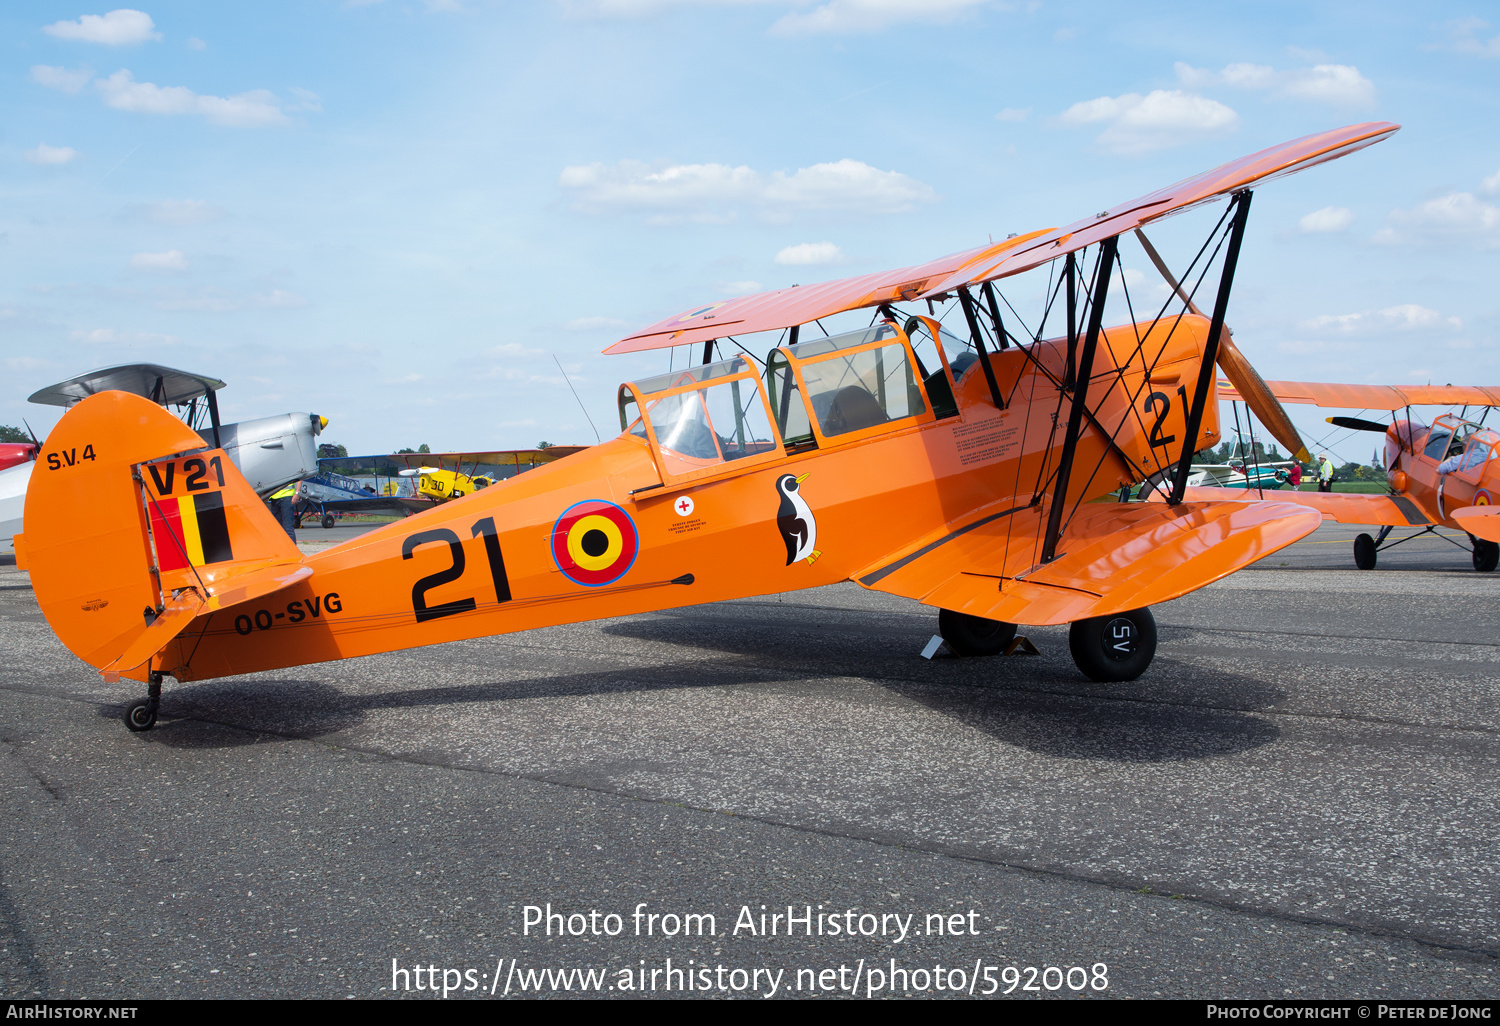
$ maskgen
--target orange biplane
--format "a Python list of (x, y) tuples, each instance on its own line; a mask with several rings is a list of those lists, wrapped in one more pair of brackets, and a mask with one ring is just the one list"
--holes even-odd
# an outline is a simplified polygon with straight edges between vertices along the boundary
[[(1500, 432), (1458, 414), (1439, 415), (1429, 427), (1412, 417), (1410, 406), (1446, 405), (1485, 410), (1500, 406), (1500, 387), (1458, 386), (1386, 386), (1274, 381), (1266, 383), (1279, 401), (1329, 408), (1391, 411), (1392, 424), (1336, 415), (1327, 420), (1336, 426), (1383, 434), (1389, 494), (1291, 493), (1277, 498), (1304, 504), (1339, 523), (1379, 525), (1378, 535), (1359, 534), (1352, 549), (1358, 569), (1374, 569), (1379, 551), (1437, 531), (1439, 525), (1467, 532), (1472, 543), (1472, 565), (1481, 572), (1494, 571), (1500, 561), (1500, 443)], [(1187, 497), (1196, 500), (1223, 499), (1225, 488), (1188, 488)], [(1421, 527), (1417, 532), (1388, 543), (1393, 528)], [(1221, 399), (1233, 400), (1242, 398), (1232, 386), (1220, 386)]]
[[(47, 450), (76, 454), (34, 482), (17, 551), (58, 638), (105, 677), (147, 681), (147, 695), (126, 708), (126, 724), (141, 731), (155, 723), (163, 678), (190, 681), (851, 580), (938, 607), (941, 633), (959, 654), (996, 654), (1020, 624), (1070, 624), (1070, 649), (1081, 671), (1097, 681), (1134, 680), (1153, 660), (1157, 634), (1149, 607), (1202, 587), (1311, 533), (1321, 518), (1305, 506), (1275, 501), (1182, 501), (1193, 453), (1218, 441), (1216, 365), (1263, 404), (1276, 404), (1223, 328), (1254, 186), (1384, 140), (1399, 126), (1375, 122), (1314, 135), (1259, 152), (1061, 229), (1034, 232), (911, 268), (703, 305), (614, 344), (607, 353), (703, 344), (703, 364), (620, 387), (620, 435), (597, 446), (313, 555), (301, 555), (222, 454), (142, 398), (107, 391), (73, 407), (48, 437)], [(1183, 291), (1153, 316), (1107, 329), (1102, 325), (1122, 234), (1192, 206), (1230, 200), (1183, 276)], [(1002, 316), (999, 281), (1032, 268), (1051, 269), (1050, 297), (1034, 331)], [(1169, 469), (1175, 482), (1166, 504), (1113, 502), (1114, 493)], [(715, 361), (715, 343), (761, 331), (782, 333), (762, 362), (745, 351)], [(875, 312), (868, 328), (817, 338), (821, 317), (867, 307)], [(932, 304), (962, 311), (966, 341), (945, 332)], [(1212, 317), (1188, 313), (1188, 303), (1208, 278)]]

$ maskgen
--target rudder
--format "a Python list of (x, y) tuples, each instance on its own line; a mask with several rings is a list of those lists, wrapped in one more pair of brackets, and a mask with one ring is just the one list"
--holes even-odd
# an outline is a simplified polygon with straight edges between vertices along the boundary
[[(178, 608), (184, 589), (194, 589), (204, 601), (213, 595), (215, 582), (267, 565), (300, 561), (301, 554), (222, 450), (204, 450), (201, 437), (155, 403), (128, 393), (109, 391), (90, 396), (69, 410), (48, 437), (26, 496), (24, 546), (37, 600), (50, 625), (69, 650), (97, 668), (117, 661), (169, 607)], [(143, 680), (149, 665), (140, 665), (125, 674)]]

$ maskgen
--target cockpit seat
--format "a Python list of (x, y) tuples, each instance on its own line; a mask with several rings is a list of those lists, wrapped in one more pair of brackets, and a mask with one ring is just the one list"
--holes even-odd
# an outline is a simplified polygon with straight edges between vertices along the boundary
[(977, 363), (977, 354), (965, 351), (951, 360), (949, 365), (955, 381), (961, 379), (971, 366)]
[(865, 388), (851, 384), (839, 390), (830, 404), (823, 422), (824, 434), (830, 436), (855, 431), (885, 423), (889, 419), (876, 398)]

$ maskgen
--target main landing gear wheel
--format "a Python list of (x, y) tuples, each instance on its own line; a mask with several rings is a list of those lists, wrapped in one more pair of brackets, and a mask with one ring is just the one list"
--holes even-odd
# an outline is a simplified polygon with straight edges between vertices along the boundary
[[(1377, 561), (1377, 546), (1374, 538), (1368, 534), (1362, 533), (1356, 537), (1353, 547), (1354, 560), (1357, 568), (1363, 570), (1370, 570), (1375, 568)], [(1476, 548), (1476, 569), (1478, 557)]]
[(335, 523), (335, 519), (333, 515), (329, 513), (324, 513), (321, 518), (321, 526), (325, 529), (330, 529), (334, 527)]
[(155, 725), (157, 716), (157, 701), (149, 698), (144, 698), (130, 704), (127, 708), (123, 718), (128, 729), (133, 732), (142, 732), (150, 730)]
[(1472, 555), (1473, 566), (1476, 571), (1485, 572), (1493, 572), (1500, 563), (1500, 545), (1495, 542), (1482, 539), (1475, 539)]
[(1014, 638), (1017, 629), (1015, 624), (965, 614), (942, 608), (939, 614), (939, 633), (951, 649), (957, 654), (963, 656), (988, 656), (1000, 654)]
[(1089, 678), (1099, 683), (1122, 682), (1136, 679), (1150, 666), (1156, 650), (1157, 632), (1153, 615), (1147, 607), (1136, 610), (1077, 621), (1071, 624), (1069, 636), (1070, 649), (1076, 665)]

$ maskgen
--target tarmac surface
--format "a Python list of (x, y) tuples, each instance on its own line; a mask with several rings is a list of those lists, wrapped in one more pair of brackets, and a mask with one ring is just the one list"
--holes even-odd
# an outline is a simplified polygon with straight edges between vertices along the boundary
[[(451, 996), (577, 995), (593, 969), (603, 994), (720, 994), (789, 996), (1013, 991), (1011, 997), (1476, 998), (1500, 995), (1500, 576), (1473, 572), (1467, 551), (1430, 536), (1382, 553), (1377, 571), (1352, 568), (1353, 529), (1329, 524), (1305, 541), (1202, 591), (1156, 608), (1161, 647), (1149, 673), (1131, 685), (1093, 685), (1072, 666), (1065, 628), (1025, 628), (1040, 657), (922, 660), (936, 611), (850, 584), (164, 689), (162, 720), (149, 734), (129, 734), (118, 717), (141, 685), (108, 685), (58, 644), (38, 611), (25, 573), (0, 561), (0, 985), (7, 997), (308, 997)], [(357, 529), (303, 530), (307, 550), (356, 534)], [(691, 913), (703, 934), (666, 936)]]

